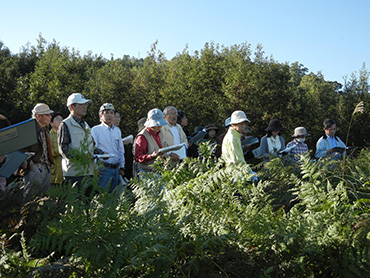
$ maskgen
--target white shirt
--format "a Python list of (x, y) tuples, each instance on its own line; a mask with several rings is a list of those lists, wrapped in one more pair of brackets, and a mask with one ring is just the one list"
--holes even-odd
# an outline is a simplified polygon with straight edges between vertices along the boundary
[(176, 124), (175, 126), (170, 126), (170, 129), (173, 135), (174, 139), (174, 145), (176, 145), (181, 144), (181, 140), (180, 135), (178, 131)]
[(119, 164), (119, 168), (124, 168), (125, 164), (124, 149), (121, 136), (122, 137), (120, 129), (113, 125), (110, 127), (104, 123), (99, 124), (101, 125), (94, 126), (91, 130), (91, 134), (93, 138), (95, 143), (95, 147), (100, 149), (109, 154), (113, 154), (116, 156), (103, 161), (106, 163), (113, 164)]

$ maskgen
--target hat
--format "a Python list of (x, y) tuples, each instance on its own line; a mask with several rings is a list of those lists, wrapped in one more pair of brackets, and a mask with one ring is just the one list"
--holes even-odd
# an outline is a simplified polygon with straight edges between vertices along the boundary
[(67, 100), (67, 104), (68, 108), (71, 104), (84, 104), (91, 101), (92, 100), (85, 99), (85, 98), (82, 94), (78, 93), (74, 93), (70, 95)]
[(246, 115), (243, 111), (237, 110), (232, 113), (231, 118), (230, 124), (238, 124), (244, 122), (250, 122), (246, 116)]
[(145, 128), (144, 124), (146, 121), (146, 117), (145, 117), (141, 118), (141, 119), (137, 121), (138, 128), (138, 132), (139, 132), (143, 129)]
[(204, 127), (208, 133), (209, 130), (218, 130), (218, 128), (215, 124), (211, 123), (209, 124), (208, 124)]
[(277, 119), (272, 119), (274, 120), (270, 120), (268, 127), (264, 130), (266, 131), (282, 131), (284, 130), (281, 125), (280, 121)]
[(146, 121), (144, 124), (145, 127), (150, 127), (163, 126), (168, 124), (166, 120), (165, 121), (164, 116), (161, 110), (157, 108), (153, 109), (148, 112)]
[(33, 108), (32, 112), (34, 115), (49, 114), (53, 113), (54, 111), (49, 108), (49, 106), (43, 103), (39, 103)]
[(108, 103), (106, 103), (102, 105), (99, 110), (99, 114), (100, 114), (104, 111), (107, 110), (111, 110), (115, 111), (115, 109), (113, 105), (114, 104)]
[(310, 134), (308, 134), (305, 128), (306, 127), (297, 127), (296, 129), (295, 127), (294, 134), (291, 136), (295, 138), (295, 137), (302, 136), (310, 136)]
[(222, 126), (226, 127), (230, 126), (231, 118), (232, 117), (228, 117), (225, 121), (224, 125)]

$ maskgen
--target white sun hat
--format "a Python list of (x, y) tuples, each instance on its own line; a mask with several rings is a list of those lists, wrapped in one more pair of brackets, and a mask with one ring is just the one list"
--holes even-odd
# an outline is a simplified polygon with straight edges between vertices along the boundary
[(168, 123), (164, 118), (164, 116), (161, 110), (157, 108), (153, 109), (148, 112), (146, 121), (144, 124), (145, 127), (150, 127), (163, 126), (168, 124)]
[(246, 115), (243, 111), (237, 110), (232, 113), (231, 118), (230, 124), (238, 124), (244, 122), (250, 122), (248, 118), (247, 119)]

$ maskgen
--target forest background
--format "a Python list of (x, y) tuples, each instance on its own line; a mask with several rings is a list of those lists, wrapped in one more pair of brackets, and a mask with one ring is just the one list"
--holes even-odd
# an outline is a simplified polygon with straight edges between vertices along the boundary
[(157, 47), (157, 42), (153, 43), (146, 57), (140, 59), (126, 55), (121, 58), (108, 59), (90, 52), (83, 56), (73, 48), (60, 46), (55, 40), (48, 42), (40, 35), (35, 46), (25, 45), (18, 54), (14, 54), (6, 46), (6, 42), (0, 42), (0, 113), (8, 117), (12, 124), (28, 119), (35, 104), (39, 102), (45, 102), (55, 111), (61, 112), (65, 117), (69, 114), (66, 104), (67, 97), (72, 93), (81, 93), (87, 98), (92, 100), (86, 119), (91, 127), (99, 123), (98, 111), (101, 104), (108, 102), (113, 103), (122, 116), (121, 127), (124, 136), (137, 133), (137, 121), (146, 115), (149, 110), (156, 107), (162, 109), (168, 105), (172, 105), (186, 112), (189, 122), (188, 129), (191, 133), (194, 127), (214, 123), (221, 128), (225, 120), (236, 109), (244, 110), (251, 123), (249, 127), (252, 136), (262, 137), (270, 119), (280, 119), (285, 130), (283, 137), (289, 142), (295, 127), (305, 126), (311, 135), (307, 142), (310, 149), (315, 149), (316, 140), (323, 134), (322, 123), (326, 118), (336, 119), (339, 128), (337, 134), (344, 142), (349, 127), (353, 109), (362, 100), (365, 104), (365, 113), (355, 115), (357, 119), (352, 124), (347, 144), (359, 147), (369, 147), (370, 130), (365, 126), (370, 113), (366, 108), (369, 98), (369, 74), (364, 63), (358, 73), (349, 73), (342, 84), (337, 81), (326, 81), (322, 73), (312, 73), (303, 65), (298, 62), (290, 63), (280, 63), (265, 54), (262, 45), (253, 46), (247, 43), (225, 47), (213, 42), (205, 44), (203, 49), (190, 54), (187, 47), (169, 61)]

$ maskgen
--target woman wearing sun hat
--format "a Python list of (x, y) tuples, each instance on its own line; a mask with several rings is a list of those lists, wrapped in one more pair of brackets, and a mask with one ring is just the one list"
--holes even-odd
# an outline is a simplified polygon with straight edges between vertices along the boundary
[(267, 134), (261, 138), (260, 147), (258, 148), (258, 152), (252, 152), (254, 153), (256, 157), (264, 157), (264, 160), (268, 162), (270, 155), (273, 155), (282, 150), (285, 148), (285, 141), (283, 137), (279, 135), (282, 130), (283, 132), (283, 129), (279, 120), (277, 119), (271, 119), (268, 126), (265, 130)]
[(134, 151), (134, 167), (135, 175), (138, 175), (137, 170), (140, 172), (151, 172), (152, 168), (151, 166), (157, 157), (163, 155), (158, 150), (163, 147), (159, 136), (162, 126), (169, 124), (164, 118), (163, 114), (161, 110), (157, 108), (148, 111), (146, 122), (144, 124), (145, 128), (140, 131), (135, 140)]

